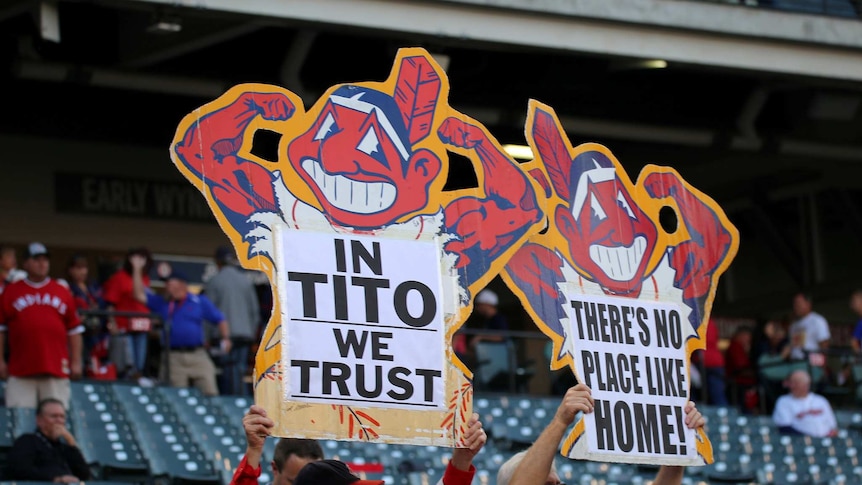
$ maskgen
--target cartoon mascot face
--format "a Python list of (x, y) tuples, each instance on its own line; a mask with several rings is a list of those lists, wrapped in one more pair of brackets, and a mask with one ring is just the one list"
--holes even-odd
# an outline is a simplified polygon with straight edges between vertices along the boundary
[(572, 196), (567, 209), (561, 206), (557, 209), (556, 218), (557, 225), (569, 244), (569, 250), (574, 263), (588, 274), (608, 292), (623, 295), (638, 291), (644, 278), (648, 263), (655, 246), (657, 231), (655, 224), (635, 203), (627, 187), (618, 177), (613, 163), (602, 152), (588, 151), (574, 158), (571, 179)]
[(394, 99), (385, 93), (364, 87), (343, 86), (330, 95), (324, 107), (309, 129), (291, 142), (288, 147), (288, 158), (302, 179), (308, 184), (327, 217), (342, 225), (358, 228), (373, 228), (396, 222), (413, 213), (426, 207), (429, 200), (430, 184), (441, 174), (442, 162), (431, 150), (416, 147), (410, 136), (405, 122), (409, 123), (408, 114), (402, 112)]

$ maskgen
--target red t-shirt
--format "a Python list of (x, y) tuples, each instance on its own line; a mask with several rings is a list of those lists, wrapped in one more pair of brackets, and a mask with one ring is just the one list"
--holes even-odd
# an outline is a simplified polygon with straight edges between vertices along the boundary
[[(108, 279), (103, 286), (102, 291), (104, 300), (112, 305), (116, 311), (121, 311), (150, 313), (148, 307), (134, 298), (133, 293), (133, 281), (131, 275), (122, 269)], [(120, 331), (147, 331), (150, 327), (150, 319), (141, 317), (136, 317), (130, 318), (117, 316), (115, 319), (117, 326)], [(143, 281), (145, 287), (149, 287), (150, 282), (149, 277), (145, 275)]]
[(74, 300), (69, 290), (50, 278), (38, 284), (25, 279), (17, 282), (8, 284), (0, 297), (0, 331), (5, 331), (8, 337), (10, 355), (8, 370), (11, 376), (22, 377), (42, 375), (49, 375), (63, 378), (69, 375), (68, 336), (84, 332), (77, 315)]

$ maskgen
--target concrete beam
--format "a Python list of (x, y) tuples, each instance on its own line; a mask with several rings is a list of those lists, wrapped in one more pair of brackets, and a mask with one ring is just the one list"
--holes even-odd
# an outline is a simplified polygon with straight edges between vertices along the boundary
[(188, 39), (166, 47), (152, 49), (148, 51), (139, 53), (134, 57), (123, 62), (120, 67), (135, 69), (144, 68), (168, 60), (245, 35), (259, 30), (263, 25), (251, 23), (245, 23), (228, 28), (221, 29)]
[[(662, 25), (616, 21), (597, 21), (593, 18), (549, 14), (551, 10), (500, 8), (499, 2), (471, 0), (454, 1), (342, 0), (295, 0), (288, 2), (272, 0), (113, 0), (114, 3), (144, 3), (211, 10), (286, 20), (337, 25), (455, 39), (462, 43), (483, 42), (602, 55), (652, 59), (657, 58), (680, 63), (823, 78), (862, 81), (862, 49), (854, 50), (824, 44), (804, 43), (787, 35), (783, 39), (734, 35), (717, 30), (685, 30)], [(664, 11), (726, 7), (671, 0), (592, 0), (591, 5), (624, 5), (654, 5)], [(736, 11), (778, 22), (790, 18), (789, 14), (741, 9)], [(851, 24), (859, 39), (848, 35), (846, 43), (862, 46), (862, 35), (858, 22)], [(565, 4), (582, 3), (547, 0), (529, 1), (530, 6), (552, 4), (560, 8)], [(798, 25), (801, 30), (822, 20), (802, 15), (808, 21)], [(750, 23), (749, 30), (760, 27), (768, 30), (766, 22)], [(844, 26), (846, 21), (829, 19), (833, 24)]]

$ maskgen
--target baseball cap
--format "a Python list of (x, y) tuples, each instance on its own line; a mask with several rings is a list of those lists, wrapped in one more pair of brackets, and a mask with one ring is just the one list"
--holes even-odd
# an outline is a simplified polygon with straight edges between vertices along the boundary
[(215, 255), (215, 260), (221, 262), (227, 263), (236, 262), (236, 258), (233, 247), (224, 245), (217, 248)]
[(24, 254), (24, 259), (28, 259), (42, 255), (49, 256), (48, 251), (44, 244), (37, 242), (32, 242), (26, 247)]
[(498, 296), (492, 291), (487, 289), (482, 291), (475, 297), (475, 303), (482, 304), (487, 304), (493, 306), (497, 306), (499, 302)]
[(294, 485), (384, 485), (384, 480), (362, 480), (351, 473), (347, 465), (340, 461), (336, 460), (322, 460), (313, 462), (304, 466), (293, 481)]

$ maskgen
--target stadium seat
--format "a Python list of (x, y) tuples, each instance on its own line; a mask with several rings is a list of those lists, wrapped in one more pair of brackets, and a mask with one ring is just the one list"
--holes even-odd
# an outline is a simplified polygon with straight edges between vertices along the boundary
[(137, 482), (147, 480), (149, 473), (149, 467), (131, 430), (124, 411), (114, 399), (110, 386), (102, 383), (85, 383), (73, 382), (72, 386), (71, 403), (68, 419), (79, 442), (82, 453), (89, 464), (97, 466), (100, 470), (100, 476), (106, 479)]
[(158, 477), (169, 477), (174, 483), (195, 484), (221, 483), (222, 477), (215, 471), (212, 461), (206, 458), (192, 438), (197, 438), (184, 423), (179, 420), (173, 408), (158, 389), (116, 385), (113, 389), (119, 401), (131, 418), (132, 427), (142, 446), (142, 452), (149, 461), (152, 474)]

